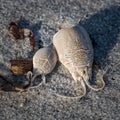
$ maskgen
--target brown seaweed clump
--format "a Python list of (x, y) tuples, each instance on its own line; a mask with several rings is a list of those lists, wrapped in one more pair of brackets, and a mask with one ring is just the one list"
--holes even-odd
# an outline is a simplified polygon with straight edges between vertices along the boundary
[(11, 68), (10, 68), (12, 72), (16, 75), (26, 75), (27, 72), (32, 70), (33, 66), (32, 60), (30, 59), (13, 59), (15, 60), (10, 60), (11, 66)]
[(33, 30), (31, 30), (27, 28), (23, 28), (16, 22), (12, 22), (11, 21), (10, 26), (8, 29), (9, 33), (13, 35), (13, 37), (17, 40), (22, 40), (23, 39), (24, 41), (25, 38), (29, 38), (30, 44), (32, 46), (32, 50), (36, 49), (35, 48), (35, 44), (37, 44), (35, 42), (34, 35), (32, 31)]

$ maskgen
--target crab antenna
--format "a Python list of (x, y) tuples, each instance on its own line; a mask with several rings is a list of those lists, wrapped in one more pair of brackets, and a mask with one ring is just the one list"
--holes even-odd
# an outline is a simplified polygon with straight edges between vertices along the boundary
[[(31, 71), (29, 71), (26, 76), (29, 81), (30, 81), (30, 85), (31, 87), (29, 88), (34, 88), (39, 87), (42, 83), (42, 81), (39, 85), (35, 86), (32, 86), (32, 84), (36, 77), (40, 75), (39, 73), (34, 74), (34, 77), (33, 74)], [(45, 76), (46, 75), (41, 75), (42, 77), (43, 82), (45, 85), (45, 79), (46, 81)], [(32, 76), (33, 76), (33, 77), (32, 78)]]
[(37, 76), (41, 75), (39, 74), (34, 74), (34, 75), (31, 80), (31, 82), (33, 82)]

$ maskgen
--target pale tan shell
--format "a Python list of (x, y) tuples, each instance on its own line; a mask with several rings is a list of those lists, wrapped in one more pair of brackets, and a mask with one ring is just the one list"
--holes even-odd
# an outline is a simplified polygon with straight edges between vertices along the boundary
[(54, 47), (52, 46), (54, 45), (49, 45), (51, 46), (45, 47), (43, 48), (38, 50), (33, 57), (33, 73), (37, 74), (35, 73), (42, 74), (46, 74), (51, 73), (56, 64), (57, 60), (58, 60), (56, 51)]
[[(82, 82), (83, 91), (83, 95), (82, 93), (81, 96), (85, 95), (86, 91), (86, 89), (84, 85), (82, 81), (84, 80), (87, 85), (91, 88), (95, 90), (98, 90), (103, 88), (104, 87), (104, 83), (103, 79), (102, 82), (98, 82), (101, 84), (95, 86), (95, 87), (90, 84), (89, 79), (91, 79), (92, 75), (92, 71), (93, 57), (93, 49), (91, 41), (88, 34), (84, 28), (78, 25), (78, 26), (73, 27), (71, 28), (67, 28), (59, 30), (54, 36), (53, 39), (53, 43), (56, 49), (60, 62), (68, 69), (75, 81), (77, 81)], [(100, 79), (99, 81), (101, 81)]]
[(51, 73), (55, 66), (57, 62), (58, 58), (57, 53), (53, 45), (52, 44), (47, 47), (42, 48), (37, 51), (33, 57), (33, 74), (30, 70), (27, 74), (27, 77), (31, 82), (35, 80), (34, 79), (39, 75), (42, 75), (42, 79), (43, 79), (45, 83), (45, 75)]

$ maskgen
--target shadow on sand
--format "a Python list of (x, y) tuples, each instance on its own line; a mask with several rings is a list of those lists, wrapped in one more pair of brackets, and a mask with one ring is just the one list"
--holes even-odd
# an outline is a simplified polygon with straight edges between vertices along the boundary
[(105, 67), (110, 64), (107, 57), (109, 52), (115, 45), (118, 41), (118, 35), (120, 31), (120, 7), (118, 6), (112, 6), (108, 8), (100, 11), (97, 13), (91, 16), (87, 19), (78, 23), (83, 26), (84, 26), (90, 35), (91, 39), (93, 43), (94, 51), (94, 56), (95, 62), (104, 68)]

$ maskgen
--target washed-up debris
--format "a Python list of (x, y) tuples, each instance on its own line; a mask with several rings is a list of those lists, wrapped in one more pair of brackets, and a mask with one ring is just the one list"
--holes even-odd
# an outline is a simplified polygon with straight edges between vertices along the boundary
[(10, 60), (11, 66), (11, 68), (10, 68), (12, 72), (16, 75), (26, 75), (27, 72), (32, 70), (33, 66), (32, 60), (30, 59), (13, 59), (15, 60)]
[(21, 39), (25, 39), (24, 32), (24, 31), (19, 25), (17, 22), (11, 22), (10, 25), (9, 29), (8, 29), (10, 33), (14, 36), (16, 40)]
[(13, 73), (13, 77), (12, 75), (13, 80), (7, 80), (10, 79), (1, 75), (0, 76), (0, 90), (3, 91), (19, 91), (24, 92), (28, 89), (31, 84), (31, 81), (26, 80), (22, 79), (20, 79), (20, 80), (15, 78), (26, 75), (27, 72), (32, 70), (33, 66), (32, 60), (30, 59), (12, 59), (14, 60), (10, 60), (11, 66), (10, 68)]
[(24, 40), (25, 38), (29, 38), (30, 42), (31, 47), (32, 45), (32, 50), (36, 49), (35, 48), (35, 44), (36, 44), (34, 37), (34, 35), (32, 31), (33, 30), (31, 30), (27, 28), (23, 28), (16, 22), (11, 22), (10, 24), (10, 28), (9, 26), (8, 31), (11, 32), (9, 33), (13, 35), (16, 40)]
[(26, 89), (28, 89), (30, 85), (30, 81), (26, 81), (28, 82), (24, 81), (22, 82), (18, 80), (16, 81), (17, 80), (13, 81), (15, 80), (11, 81), (13, 80), (8, 80), (10, 79), (0, 74), (0, 91), (5, 91), (10, 92), (8, 91), (20, 92), (24, 92), (28, 90)]

